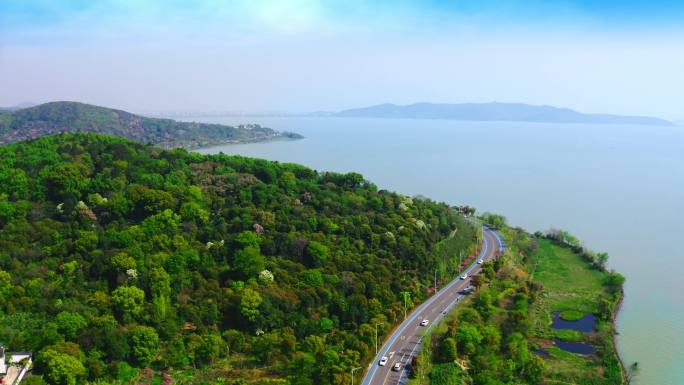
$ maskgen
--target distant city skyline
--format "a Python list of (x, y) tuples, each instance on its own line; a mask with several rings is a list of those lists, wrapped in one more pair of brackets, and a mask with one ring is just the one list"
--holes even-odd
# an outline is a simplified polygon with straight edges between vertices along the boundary
[(598, 0), (536, 1), (302, 1), (169, 1), (97, 0), (93, 1), (7, 0), (0, 4), (0, 106), (63, 100), (73, 100), (137, 112), (208, 111), (283, 112), (337, 111), (383, 103), (408, 104), (419, 102), (454, 103), (500, 101), (566, 107), (583, 112), (654, 116), (681, 121), (684, 117), (680, 101), (684, 83), (684, 28), (679, 21), (684, 17), (684, 3), (663, 0), (647, 2)]

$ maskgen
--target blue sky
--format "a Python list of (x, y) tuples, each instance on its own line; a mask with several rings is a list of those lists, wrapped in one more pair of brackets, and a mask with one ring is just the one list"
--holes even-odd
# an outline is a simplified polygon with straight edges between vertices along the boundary
[(143, 0), (0, 0), (0, 105), (70, 99), (140, 111), (189, 110), (295, 111), (332, 110), (385, 102), (405, 103), (418, 102), (513, 101), (564, 106), (587, 111), (660, 115), (669, 118), (684, 117), (678, 102), (684, 81), (680, 68), (684, 68), (684, 1), (512, 1), (492, 0), (414, 1), (198, 0), (147, 1)]

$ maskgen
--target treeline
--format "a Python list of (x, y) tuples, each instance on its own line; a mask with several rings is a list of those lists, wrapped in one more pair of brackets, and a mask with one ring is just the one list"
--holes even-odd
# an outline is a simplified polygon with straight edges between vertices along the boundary
[(205, 374), (205, 368), (220, 368), (220, 376), (206, 383), (259, 383), (260, 379), (292, 384), (348, 384), (350, 369), (369, 361), (373, 352), (375, 323), (383, 323), (383, 334), (403, 315), (403, 291), (408, 291), (417, 303), (427, 297), (435, 267), (444, 265), (444, 257), (434, 250), (439, 241), (450, 236), (452, 254), (471, 248), (476, 239), (475, 229), (450, 207), (424, 199), (413, 199), (377, 188), (358, 174), (323, 173), (300, 166), (234, 156), (216, 155), (206, 156), (181, 150), (165, 151), (123, 140), (94, 134), (61, 135), (0, 147), (0, 341), (10, 350), (34, 352), (37, 376), (27, 379), (31, 383), (72, 384), (88, 382), (116, 383), (123, 373), (147, 367), (173, 375), (177, 369)]

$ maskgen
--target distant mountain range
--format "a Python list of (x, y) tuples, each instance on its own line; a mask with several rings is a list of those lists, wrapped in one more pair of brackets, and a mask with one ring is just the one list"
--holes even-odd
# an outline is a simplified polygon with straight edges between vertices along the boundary
[(262, 141), (282, 138), (293, 139), (302, 138), (297, 134), (276, 131), (257, 125), (246, 125), (234, 126), (189, 122), (180, 122), (175, 120), (144, 117), (119, 110), (75, 102), (51, 102), (27, 108), (0, 111), (0, 145), (61, 133), (87, 132), (104, 134), (121, 137), (142, 143), (149, 143), (165, 148), (181, 147), (194, 148), (220, 144)]
[(328, 113), (316, 112), (309, 115), (314, 116), (357, 117), (379, 118), (434, 119), (462, 120), (471, 121), (510, 121), (560, 123), (611, 124), (648, 125), (661, 126), (670, 126), (675, 124), (669, 121), (659, 118), (643, 116), (626, 116), (606, 114), (584, 113), (565, 108), (560, 108), (549, 106), (538, 106), (519, 103), (505, 103), (493, 102), (486, 103), (441, 104), (429, 103), (417, 103), (409, 105), (382, 104), (368, 107), (344, 110), (336, 113)]

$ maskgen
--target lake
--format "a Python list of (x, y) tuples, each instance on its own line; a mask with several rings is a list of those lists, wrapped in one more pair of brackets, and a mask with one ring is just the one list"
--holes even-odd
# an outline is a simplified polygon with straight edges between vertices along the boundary
[(638, 384), (680, 385), (684, 382), (684, 253), (681, 248), (684, 208), (684, 127), (664, 127), (456, 121), (335, 118), (195, 118), (195, 120), (230, 124), (257, 123), (279, 130), (295, 131), (307, 137), (302, 140), (224, 146), (198, 151), (204, 153), (222, 152), (302, 164), (320, 170), (359, 172), (380, 187), (411, 195), (420, 194), (452, 204), (469, 204), (480, 210), (504, 214), (510, 223), (532, 231), (559, 227), (581, 238), (589, 248), (610, 253), (609, 265), (626, 276), (626, 297), (618, 318), (618, 348), (626, 364), (637, 361), (641, 369)]

